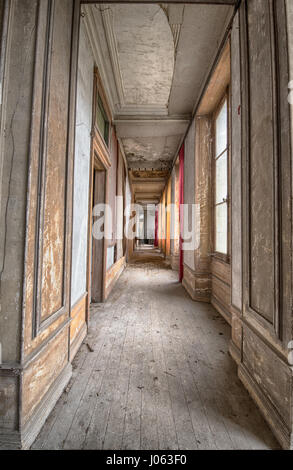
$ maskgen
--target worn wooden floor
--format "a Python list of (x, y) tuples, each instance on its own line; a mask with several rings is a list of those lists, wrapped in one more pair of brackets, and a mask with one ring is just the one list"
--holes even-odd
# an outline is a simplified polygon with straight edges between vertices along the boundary
[(239, 449), (275, 449), (278, 445), (256, 407), (238, 379), (235, 365), (228, 353), (230, 328), (211, 306), (193, 302), (177, 281), (177, 274), (168, 269), (157, 254), (148, 253), (146, 258), (141, 252), (123, 274), (106, 304), (93, 306), (90, 333), (75, 359), (72, 380), (51, 414), (33, 446), (34, 449)]

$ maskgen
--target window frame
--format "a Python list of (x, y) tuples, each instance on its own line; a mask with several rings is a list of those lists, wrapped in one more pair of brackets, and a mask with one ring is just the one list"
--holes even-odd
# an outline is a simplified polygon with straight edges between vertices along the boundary
[[(94, 72), (94, 89), (93, 112), (93, 121), (92, 126), (94, 135), (99, 137), (102, 141), (107, 150), (110, 151), (110, 147), (112, 126), (112, 119), (110, 109), (109, 109), (106, 97), (97, 67), (95, 67)], [(99, 128), (96, 123), (97, 123), (97, 107), (99, 102), (99, 98), (100, 99), (105, 115), (107, 119), (108, 127), (108, 141), (106, 141)]]
[[(213, 250), (213, 256), (229, 264), (230, 264), (231, 252), (231, 230), (230, 226), (231, 218), (231, 144), (231, 114), (230, 105), (231, 101), (230, 96), (230, 87), (227, 87), (224, 95), (223, 95), (212, 116), (212, 220), (213, 234), (212, 238)], [(216, 163), (225, 152), (227, 152), (227, 198), (226, 202), (227, 206), (227, 253), (223, 253), (216, 250), (216, 208), (224, 203), (216, 203)], [(227, 100), (227, 147), (216, 157), (216, 122), (219, 115), (225, 102)]]

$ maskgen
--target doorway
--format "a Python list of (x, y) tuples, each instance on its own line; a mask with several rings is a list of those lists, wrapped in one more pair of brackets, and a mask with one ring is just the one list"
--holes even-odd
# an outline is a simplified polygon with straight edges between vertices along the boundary
[[(95, 228), (95, 223), (98, 222), (101, 217), (105, 217), (103, 213), (96, 215), (97, 213), (95, 210), (99, 204), (105, 204), (105, 198), (106, 176), (106, 171), (94, 168), (92, 209), (93, 217), (92, 244), (91, 275), (91, 303), (99, 303), (103, 301), (104, 259), (104, 237), (98, 237)], [(104, 231), (104, 222), (102, 225), (98, 224), (100, 233)]]

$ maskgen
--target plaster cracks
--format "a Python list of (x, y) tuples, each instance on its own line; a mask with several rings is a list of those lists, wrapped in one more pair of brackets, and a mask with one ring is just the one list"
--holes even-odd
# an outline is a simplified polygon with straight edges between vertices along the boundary
[(94, 59), (90, 49), (85, 29), (84, 21), (82, 20), (80, 34), (80, 58), (78, 70), (76, 129), (75, 151), (74, 184), (74, 199), (73, 232), (72, 255), (72, 285), (71, 298), (72, 306), (77, 302), (86, 291), (87, 249), (88, 200), (90, 164), (91, 126), (91, 117), (93, 86), (92, 72), (94, 65)]
[(152, 168), (156, 163), (161, 169), (170, 168), (172, 164), (174, 154), (180, 141), (181, 135), (172, 135), (174, 136), (157, 137), (149, 138), (151, 137), (130, 138), (122, 139), (125, 152), (128, 161), (129, 167), (135, 167), (140, 164), (144, 168)]
[(170, 28), (166, 17), (159, 5), (114, 5), (113, 10), (113, 30), (116, 40), (118, 57), (122, 78), (125, 105), (156, 105), (167, 106), (171, 87), (174, 69), (174, 44)]

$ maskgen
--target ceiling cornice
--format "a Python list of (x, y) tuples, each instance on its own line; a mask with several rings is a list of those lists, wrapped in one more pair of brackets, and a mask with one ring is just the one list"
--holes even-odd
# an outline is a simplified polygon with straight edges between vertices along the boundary
[(103, 24), (106, 36), (109, 51), (113, 70), (116, 87), (119, 99), (119, 107), (123, 108), (125, 104), (125, 95), (124, 91), (123, 80), (120, 66), (119, 62), (118, 51), (115, 33), (114, 32), (114, 23), (113, 25), (114, 17), (114, 13), (111, 7), (107, 6), (104, 10), (102, 5), (100, 9), (103, 21)]
[(119, 102), (116, 106), (115, 114), (136, 115), (144, 116), (145, 115), (156, 115), (161, 116), (168, 115), (168, 109), (167, 105), (165, 106), (153, 104), (149, 105), (140, 105), (126, 103), (123, 79), (119, 61), (119, 57), (116, 36), (114, 30), (114, 10), (108, 5), (106, 8), (100, 7), (107, 43), (112, 65), (117, 93), (119, 98)]
[(112, 86), (110, 86), (111, 82), (111, 78), (107, 72), (104, 64), (104, 60), (102, 50), (102, 46), (97, 35), (97, 30), (94, 15), (92, 10), (93, 6), (89, 5), (83, 6), (84, 14), (84, 21), (86, 33), (92, 50), (93, 56), (101, 78), (105, 92), (106, 96), (112, 115), (112, 119), (114, 118), (117, 99), (117, 90)]
[[(110, 108), (114, 118), (118, 117), (123, 119), (122, 116), (126, 118), (133, 117), (144, 118), (148, 116), (168, 117), (168, 107), (154, 104), (148, 105), (135, 105), (125, 103), (125, 95), (122, 74), (119, 62), (117, 43), (114, 31), (114, 17), (113, 9), (109, 6), (103, 9), (103, 3), (97, 9), (100, 13), (105, 34), (106, 39), (105, 44), (101, 44), (100, 39), (97, 33), (97, 27), (93, 11), (94, 6), (88, 5), (83, 5), (85, 28), (99, 72), (103, 83)], [(112, 72), (112, 77), (107, 73), (103, 51), (104, 47), (107, 47), (110, 59)]]

